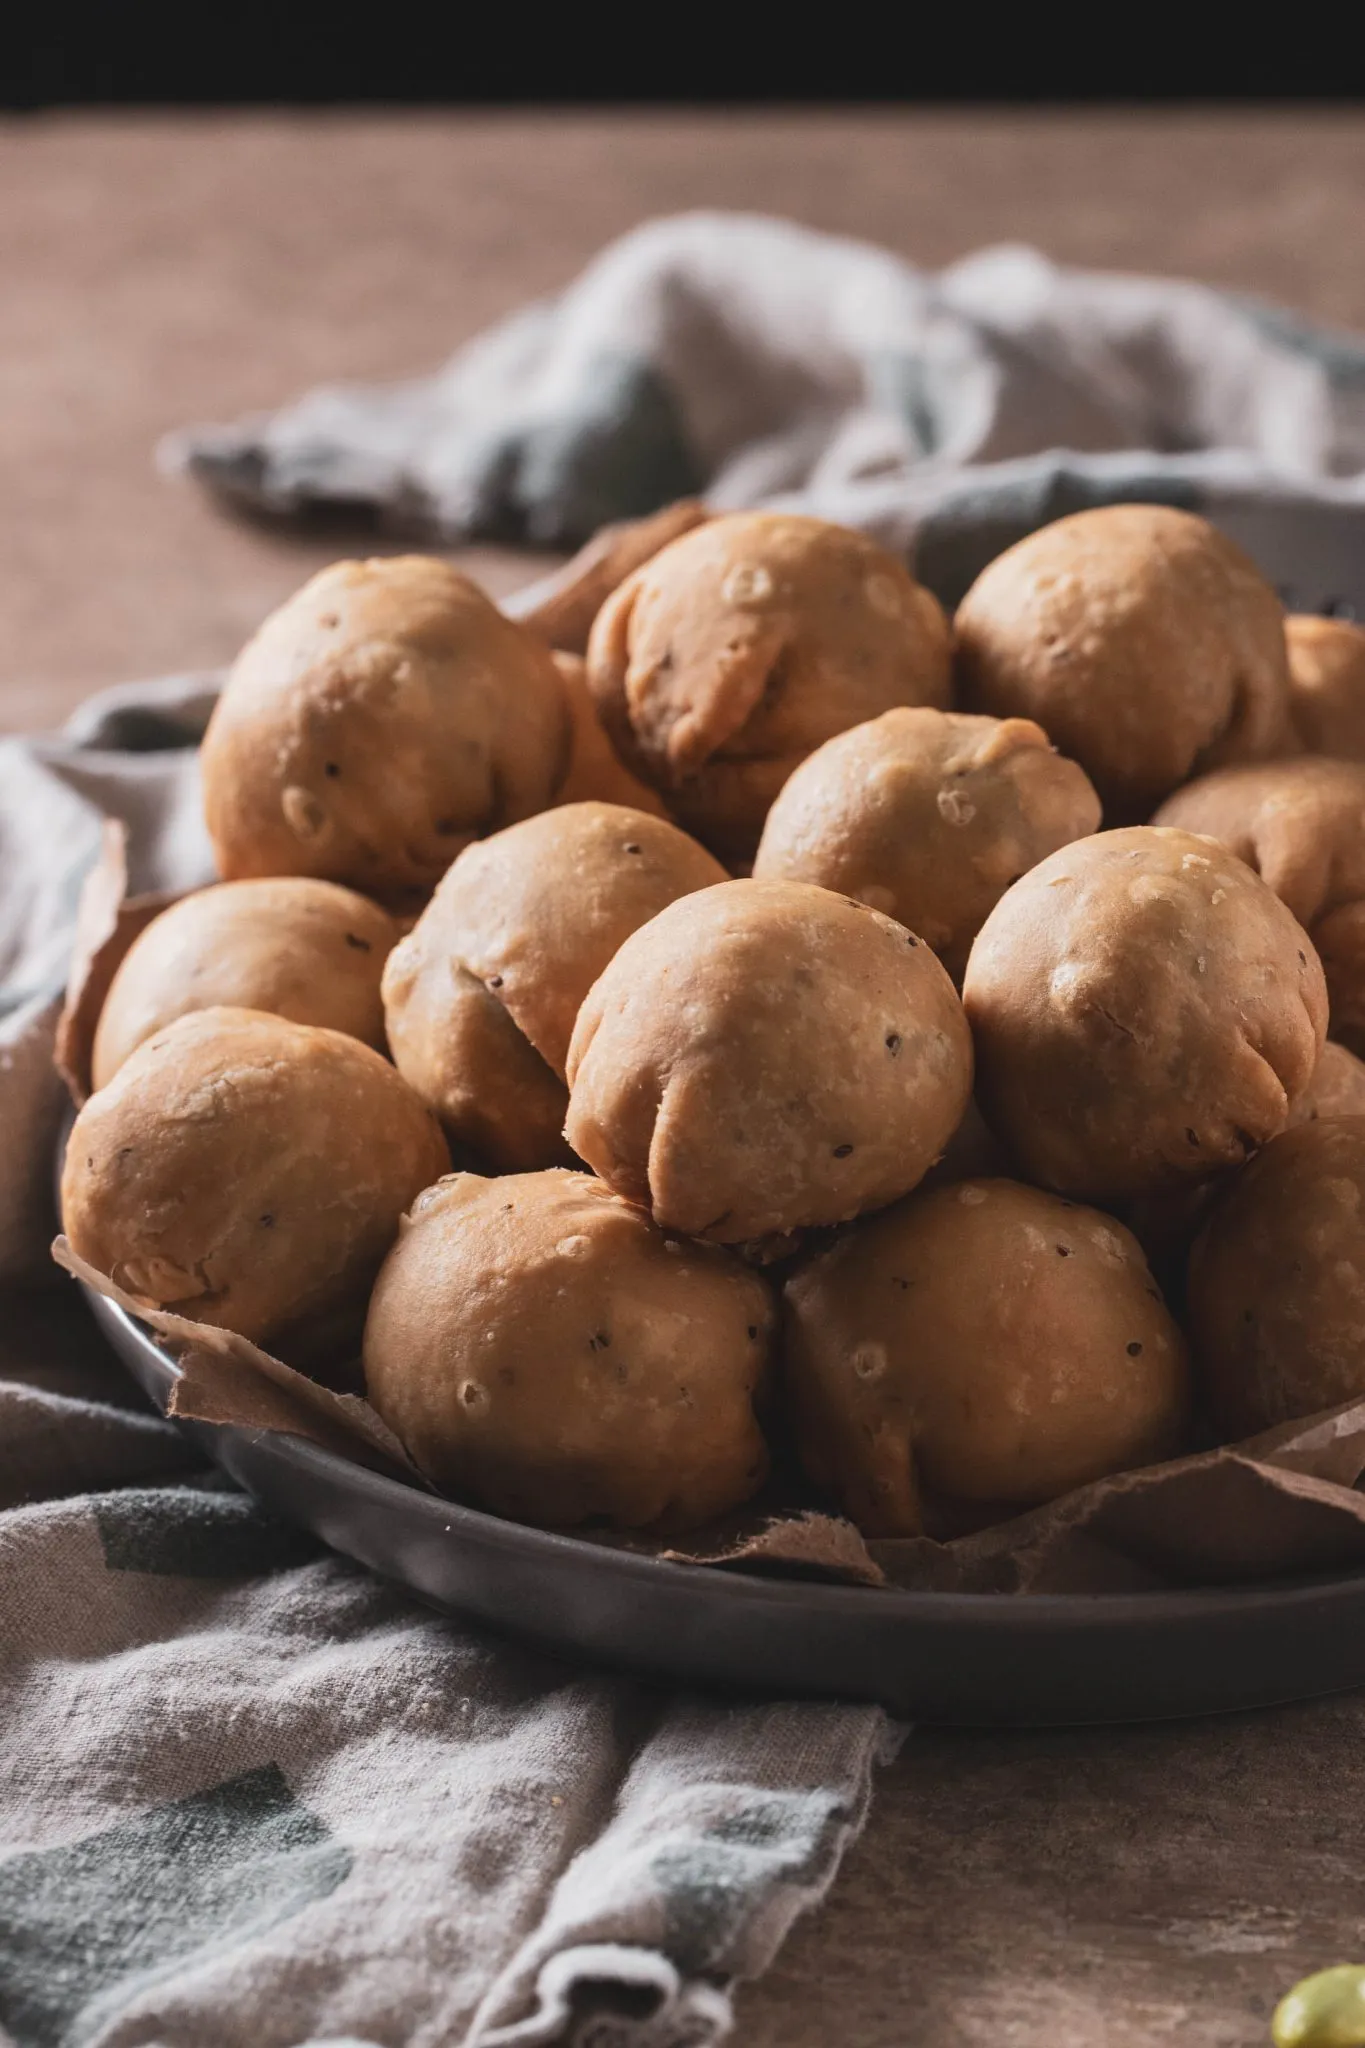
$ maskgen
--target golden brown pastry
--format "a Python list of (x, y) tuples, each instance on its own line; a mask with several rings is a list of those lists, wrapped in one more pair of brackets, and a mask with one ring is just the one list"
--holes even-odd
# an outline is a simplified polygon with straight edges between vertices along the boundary
[(667, 810), (657, 792), (629, 771), (617, 756), (607, 736), (586, 681), (584, 660), (577, 654), (554, 651), (553, 658), (562, 685), (570, 719), (570, 748), (567, 768), (551, 801), (556, 804), (596, 801), (625, 805), (666, 818)]
[(731, 864), (752, 859), (768, 808), (793, 768), (824, 740), (897, 704), (947, 705), (949, 694), (948, 630), (941, 609), (897, 559), (860, 534), (810, 518), (772, 512), (719, 516), (671, 543), (619, 586), (597, 615), (588, 648), (588, 678), (613, 745), (630, 767), (660, 790), (671, 812)]
[(468, 847), (451, 868), (419, 922), (391, 955), (383, 982), (390, 1043), (399, 1070), (441, 1119), (449, 1135), (499, 1170), (527, 1170), (568, 1160), (561, 1132), (568, 1100), (562, 1078), (574, 1021), (586, 993), (626, 938), (679, 896), (726, 879), (720, 864), (676, 826), (656, 816), (612, 804), (588, 802), (558, 807)]
[(1108, 824), (1144, 819), (1161, 799), (1190, 776), (1226, 762), (1270, 757), (1288, 731), (1288, 670), (1281, 602), (1249, 558), (1203, 518), (1155, 505), (1117, 505), (1070, 515), (1023, 539), (986, 567), (963, 601), (954, 622), (959, 700), (966, 710), (1037, 719), (1058, 749), (1083, 766), (1100, 794)]
[(92, 1086), (102, 1088), (136, 1046), (182, 1014), (215, 1006), (239, 1007), (277, 1014), (297, 1023), (330, 1027), (383, 1051), (385, 1043), (380, 981), (386, 957), (399, 935), (394, 919), (365, 897), (336, 885), (303, 876), (229, 882), (199, 890), (164, 909), (136, 938), (115, 975), (99, 1016), (92, 1056)]
[(1292, 722), (1299, 741), (1307, 752), (1353, 760), (1365, 760), (1365, 629), (1351, 622), (1312, 615), (1290, 615), (1286, 621)]
[(1042, 862), (1002, 897), (978, 936), (965, 973), (964, 1001), (976, 1044), (979, 1101), (1028, 1178), (1081, 1198), (1114, 1202), (1198, 1182), (1247, 1157), (1284, 1127), (1317, 1066), (1326, 1028), (1326, 988), (1313, 944), (1282, 902), (1246, 865), (1214, 842), (1179, 830), (1137, 826), (1079, 840)]
[(486, 1180), (467, 1173), (449, 1178), (419, 1198), (379, 1276), (366, 1325), (364, 1359), (368, 1399), (437, 1487), (487, 1511), (543, 1526), (571, 1526), (596, 1519), (620, 1527), (684, 1528), (702, 1523), (748, 1499), (766, 1472), (768, 1454), (752, 1407), (770, 1350), (774, 1307), (765, 1281), (725, 1252), (666, 1238), (645, 1215), (586, 1174), (546, 1172)]
[(297, 1364), (340, 1359), (359, 1334), (367, 1294), (406, 1207), (449, 1166), (448, 1152), (435, 1122), (384, 1057), (350, 1036), (245, 1009), (213, 1008), (182, 1016), (139, 1046), (80, 1111), (68, 1142), (61, 1191), (64, 1226), (76, 1253), (133, 1295), (196, 1320), (232, 1330)]
[(1359, 901), (1343, 905), (1322, 918), (1315, 927), (1315, 940), (1326, 975), (1330, 1006), (1330, 1029), (1334, 1037), (1353, 1050), (1365, 1053), (1365, 902)]
[[(1186, 1265), (1194, 1239), (1239, 1169), (1234, 1168), (1203, 1182), (1139, 1198), (1125, 1207), (1123, 1219), (1139, 1239), (1167, 1299), (1178, 1307), (1183, 1302)], [(1327, 1117), (1365, 1114), (1365, 1063), (1334, 1040), (1325, 1042), (1309, 1085), (1292, 1107), (1288, 1128)], [(931, 1179), (937, 1178), (951, 1161), (958, 1142), (956, 1138)]]
[(547, 647), (502, 614), (476, 585), (439, 559), (413, 556), (336, 563), (313, 578), (266, 622), (239, 656), (210, 722), (202, 750), (205, 815), (223, 878), (304, 873), (342, 882), (394, 901), (420, 901), (467, 842), (545, 807), (563, 777), (569, 755), (569, 723), (562, 685)]
[(753, 868), (755, 877), (806, 881), (859, 898), (895, 918), (929, 944), (959, 983), (972, 940), (1001, 893), (1047, 854), (1100, 827), (1100, 802), (1082, 768), (1056, 754), (1042, 729), (1030, 720), (989, 718), (902, 706), (834, 737), (796, 768), (770, 810)]
[(1222, 1436), (1233, 1440), (1365, 1394), (1365, 1116), (1348, 1116), (1311, 1122), (1277, 1137), (1237, 1178), (1194, 1244), (1188, 1280), (1190, 1330), (1212, 1420)]
[(1344, 1046), (1330, 1039), (1324, 1046), (1308, 1090), (1298, 1101), (1291, 1116), (1290, 1128), (1302, 1123), (1347, 1115), (1365, 1115), (1365, 1063)]
[(388, 1029), (393, 1056), (406, 1082), (437, 1117), (449, 1141), (455, 1162), (505, 1173), (572, 1163), (573, 1156), (562, 1135), (569, 1091), (520, 1031), (497, 995), (442, 948), (439, 917), (427, 921), (419, 939), (416, 930), (391, 956), (386, 980)]
[(1186, 1349), (1133, 1236), (1111, 1217), (1010, 1180), (976, 1179), (921, 1193), (858, 1225), (793, 1276), (786, 1285), (786, 1375), (798, 1446), (809, 1473), (869, 1536), (910, 1536), (969, 1521), (998, 1520), (1110, 1473), (1150, 1463), (1178, 1450), (1189, 1403)]
[(676, 902), (627, 940), (583, 1002), (569, 1051), (567, 1136), (576, 1151), (621, 1195), (648, 1205), (661, 1226), (727, 1244), (849, 1219), (914, 1187), (963, 1117), (971, 1085), (971, 1039), (952, 984), (929, 948), (893, 921), (859, 903), (806, 884), (747, 880), (725, 883)]
[(1307, 929), (1319, 952), (1327, 982), (1332, 1034), (1357, 1050), (1365, 1049), (1365, 763), (1304, 756), (1265, 764), (1222, 770), (1180, 789), (1159, 811), (1155, 821), (1213, 837), (1254, 868)]

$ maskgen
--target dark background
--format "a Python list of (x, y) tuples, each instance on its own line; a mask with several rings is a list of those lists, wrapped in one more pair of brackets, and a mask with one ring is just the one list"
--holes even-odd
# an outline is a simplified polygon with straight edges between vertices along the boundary
[(1308, 18), (1254, 33), (1248, 17), (1229, 17), (1220, 36), (1189, 20), (1174, 26), (1136, 10), (1078, 13), (1065, 30), (1031, 9), (1012, 25), (997, 8), (946, 5), (938, 15), (866, 6), (692, 12), (659, 0), (644, 8), (513, 9), (500, 0), (485, 8), (305, 7), (281, 0), (273, 13), (210, 3), (174, 11), (151, 5), (76, 4), (29, 7), (12, 0), (0, 31), (0, 106), (11, 111), (68, 105), (427, 104), (1013, 103), (1352, 100), (1365, 93), (1365, 29), (1345, 10), (1329, 30)]

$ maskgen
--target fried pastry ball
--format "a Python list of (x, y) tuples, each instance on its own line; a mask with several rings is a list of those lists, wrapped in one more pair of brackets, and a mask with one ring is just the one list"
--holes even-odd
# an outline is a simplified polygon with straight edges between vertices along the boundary
[(858, 898), (896, 918), (931, 946), (959, 982), (974, 935), (1003, 891), (1050, 852), (1099, 828), (1100, 803), (1083, 769), (1055, 754), (1043, 730), (1030, 720), (989, 718), (903, 706), (834, 737), (797, 767), (770, 810), (753, 868), (755, 876), (811, 882)]
[(1177, 793), (1158, 812), (1156, 821), (1215, 838), (1255, 869), (1309, 931), (1320, 955), (1327, 982), (1333, 1035), (1358, 1051), (1365, 1050), (1365, 763), (1303, 756), (1266, 764), (1224, 770), (1200, 779)]
[(552, 800), (557, 805), (591, 800), (624, 805), (666, 817), (666, 808), (655, 790), (635, 776), (618, 758), (603, 728), (594, 699), (587, 685), (584, 660), (577, 654), (553, 649), (553, 658), (563, 689), (570, 720), (570, 744), (567, 768)]
[(1295, 1106), (1291, 1119), (1291, 1126), (1324, 1118), (1365, 1114), (1365, 1063), (1341, 1044), (1330, 1039), (1324, 1046), (1308, 1089)]
[(1173, 829), (1134, 827), (1081, 839), (1042, 862), (1002, 897), (976, 939), (964, 981), (964, 1001), (975, 1039), (981, 1107), (1028, 1177), (1069, 1195), (1115, 1202), (1196, 1182), (1246, 1158), (1286, 1125), (1318, 1062), (1326, 1027), (1326, 990), (1314, 946), (1284, 904), (1242, 861), (1208, 839)]
[(1293, 614), (1286, 621), (1292, 723), (1299, 740), (1307, 752), (1353, 760), (1365, 760), (1365, 629), (1345, 620)]
[(438, 1118), (459, 1164), (477, 1163), (501, 1174), (573, 1162), (562, 1133), (569, 1095), (562, 1079), (549, 1068), (518, 1028), (497, 995), (442, 948), (439, 920), (428, 911), (415, 932), (391, 955), (385, 983), (388, 1030), (394, 1060), (407, 1083)]
[(1279, 1136), (1244, 1170), (1216, 1208), (1193, 1248), (1188, 1279), (1189, 1324), (1211, 1418), (1222, 1435), (1233, 1440), (1365, 1394), (1365, 1116), (1353, 1115), (1313, 1121)]
[(618, 754), (662, 793), (671, 812), (702, 841), (731, 863), (752, 859), (768, 808), (795, 765), (831, 736), (899, 704), (946, 705), (949, 699), (948, 629), (940, 606), (896, 558), (860, 534), (809, 517), (757, 512), (715, 517), (668, 545), (618, 587), (598, 613), (588, 646), (588, 679)]
[(787, 1381), (798, 1447), (809, 1473), (869, 1536), (910, 1536), (947, 1520), (998, 1520), (1108, 1474), (1146, 1464), (1178, 1451), (1188, 1404), (1186, 1349), (1133, 1236), (1111, 1217), (1010, 1180), (978, 1178), (918, 1194), (856, 1227), (788, 1280), (785, 1292)]
[(297, 1364), (325, 1360), (358, 1334), (370, 1285), (414, 1196), (449, 1168), (447, 1148), (434, 1120), (385, 1058), (348, 1035), (244, 1009), (219, 1007), (182, 1016), (139, 1046), (79, 1112), (68, 1143), (61, 1192), (64, 1226), (75, 1251), (120, 1286), (162, 1308), (237, 1332)]
[(1145, 819), (1160, 800), (1190, 776), (1226, 762), (1267, 757), (1279, 750), (1288, 728), (1288, 669), (1281, 600), (1245, 554), (1203, 518), (1155, 505), (1119, 505), (1073, 514), (1023, 539), (986, 567), (959, 607), (954, 623), (959, 700), (965, 710), (1036, 719), (1063, 754), (1082, 764), (1100, 794), (1108, 823)]
[[(1183, 1301), (1185, 1268), (1194, 1238), (1231, 1182), (1231, 1174), (1223, 1173), (1210, 1180), (1140, 1198), (1125, 1207), (1124, 1220), (1140, 1241), (1169, 1302)], [(1325, 1118), (1365, 1114), (1365, 1063), (1336, 1041), (1326, 1041), (1310, 1083), (1292, 1107), (1288, 1128)], [(957, 1139), (931, 1178), (937, 1178), (953, 1156)]]
[(466, 1173), (448, 1178), (419, 1198), (379, 1276), (365, 1329), (364, 1360), (368, 1398), (436, 1487), (487, 1511), (543, 1526), (571, 1526), (595, 1519), (626, 1528), (695, 1526), (746, 1501), (766, 1473), (768, 1455), (752, 1406), (769, 1355), (774, 1317), (771, 1295), (762, 1278), (722, 1251), (666, 1238), (646, 1216), (585, 1173), (544, 1172), (487, 1180)]
[(440, 1118), (451, 1137), (500, 1170), (528, 1170), (568, 1159), (561, 1132), (568, 1100), (562, 1078), (574, 1021), (588, 990), (626, 938), (677, 897), (726, 879), (720, 864), (676, 826), (653, 815), (607, 803), (587, 802), (555, 808), (471, 846), (455, 861), (419, 922), (390, 956), (383, 983), (390, 1044), (399, 1070)]
[(161, 913), (140, 934), (118, 968), (101, 1011), (92, 1053), (92, 1085), (101, 1089), (136, 1046), (182, 1014), (215, 1006), (247, 1008), (341, 1031), (383, 1051), (385, 1043), (380, 981), (386, 957), (399, 936), (396, 922), (367, 898), (336, 885), (303, 876), (225, 882), (188, 895)]
[(563, 776), (569, 754), (569, 722), (562, 684), (549, 651), (535, 636), (505, 617), (476, 585), (439, 559), (411, 556), (336, 563), (313, 578), (266, 622), (239, 656), (210, 722), (202, 750), (205, 814), (220, 873), (226, 878), (303, 873), (342, 882), (397, 902), (425, 896), (466, 842), (545, 807)]
[(860, 903), (802, 883), (748, 880), (723, 883), (676, 902), (627, 940), (583, 1002), (568, 1053), (568, 1142), (618, 1193), (649, 1206), (661, 1226), (723, 1243), (742, 1243), (811, 1226), (838, 1222), (892, 1200), (918, 1183), (960, 1123), (972, 1085), (971, 1041), (960, 1003), (945, 972), (928, 947), (888, 918)]
[[(1140, 1241), (1168, 1300), (1178, 1305), (1183, 1300), (1185, 1270), (1192, 1242), (1232, 1179), (1228, 1172), (1209, 1180), (1140, 1198), (1125, 1207), (1124, 1220)], [(1293, 1104), (1288, 1127), (1345, 1115), (1365, 1115), (1365, 1063), (1332, 1039), (1324, 1043), (1316, 1069), (1305, 1092)], [(956, 1138), (931, 1178), (939, 1177), (959, 1144)]]

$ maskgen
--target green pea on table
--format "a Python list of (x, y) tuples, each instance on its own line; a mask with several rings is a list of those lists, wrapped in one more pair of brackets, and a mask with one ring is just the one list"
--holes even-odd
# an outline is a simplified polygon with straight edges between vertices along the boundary
[(1276, 2048), (1365, 2048), (1365, 1965), (1339, 1965), (1308, 1976), (1290, 1990), (1277, 2007), (1272, 2020), (1272, 2037)]

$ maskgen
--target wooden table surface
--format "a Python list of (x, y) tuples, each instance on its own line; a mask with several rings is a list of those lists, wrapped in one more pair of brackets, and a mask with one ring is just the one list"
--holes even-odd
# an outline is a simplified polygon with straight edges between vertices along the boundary
[[(703, 204), (767, 210), (885, 243), (934, 265), (993, 240), (1028, 239), (1059, 260), (1200, 276), (1365, 328), (1365, 115), (1310, 110), (1266, 113), (979, 113), (38, 117), (0, 129), (0, 729), (51, 726), (93, 686), (226, 660), (269, 608), (345, 544), (237, 525), (152, 467), (153, 444), (170, 427), (272, 406), (318, 380), (398, 376), (434, 365), (462, 338), (531, 295), (560, 287), (604, 240), (650, 214)], [(797, 1929), (768, 1977), (741, 1997), (739, 2048), (1154, 2048), (1253, 2048), (1281, 1991), (1307, 1969), (1365, 1954), (1357, 1797), (1365, 1798), (1365, 1702), (1354, 1698), (1198, 1725), (1026, 1736), (919, 1732), (883, 1778), (873, 1819), (824, 1910)], [(501, 590), (529, 573), (525, 559), (484, 553), (474, 563)]]

